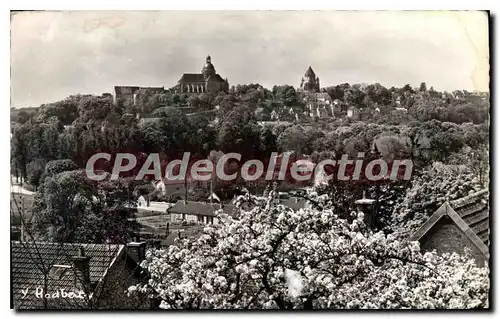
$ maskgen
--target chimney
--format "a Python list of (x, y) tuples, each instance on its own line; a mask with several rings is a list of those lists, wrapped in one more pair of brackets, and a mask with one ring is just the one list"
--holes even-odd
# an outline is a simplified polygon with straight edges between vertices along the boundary
[(127, 245), (127, 251), (129, 256), (137, 262), (135, 263), (140, 263), (145, 259), (146, 249), (146, 242), (142, 241), (140, 241), (140, 237), (138, 236), (137, 236), (135, 241), (129, 242)]
[(355, 201), (355, 204), (357, 208), (358, 212), (362, 212), (364, 215), (364, 223), (366, 224), (367, 228), (371, 229), (373, 228), (375, 211), (375, 204), (376, 200), (372, 199), (368, 199), (366, 196), (366, 191), (363, 191), (363, 198)]
[(91, 257), (85, 256), (84, 248), (80, 246), (79, 250), (79, 254), (77, 256), (73, 256), (72, 261), (73, 259), (74, 268), (76, 271), (77, 275), (83, 284), (90, 284), (90, 266), (89, 262)]

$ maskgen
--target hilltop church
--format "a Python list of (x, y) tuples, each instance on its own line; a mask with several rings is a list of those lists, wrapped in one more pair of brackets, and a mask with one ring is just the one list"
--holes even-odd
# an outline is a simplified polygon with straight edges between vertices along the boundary
[(207, 55), (206, 61), (200, 73), (184, 73), (178, 81), (178, 83), (175, 89), (177, 92), (184, 93), (216, 93), (222, 91), (227, 93), (229, 90), (229, 84), (227, 78), (223, 79), (219, 74), (217, 74), (213, 64), (211, 62), (211, 57)]

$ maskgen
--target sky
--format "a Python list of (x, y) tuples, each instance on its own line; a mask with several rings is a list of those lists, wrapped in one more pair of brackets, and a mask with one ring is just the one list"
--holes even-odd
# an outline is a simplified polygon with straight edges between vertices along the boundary
[(200, 73), (208, 53), (212, 58), (216, 71), (232, 85), (258, 82), (269, 89), (274, 85), (288, 84), (297, 87), (307, 68), (311, 66), (319, 78), (322, 87), (346, 83), (379, 83), (388, 87), (409, 84), (415, 87), (424, 82), (438, 90), (452, 91), (458, 89), (486, 91), (489, 85), (488, 17), (485, 13), (470, 11), (430, 11), (424, 12), (396, 11), (175, 11), (46, 11), (14, 13), (11, 17), (11, 107), (39, 106), (44, 103), (55, 102), (73, 94), (92, 94), (113, 93), (114, 85), (173, 87), (183, 73)]

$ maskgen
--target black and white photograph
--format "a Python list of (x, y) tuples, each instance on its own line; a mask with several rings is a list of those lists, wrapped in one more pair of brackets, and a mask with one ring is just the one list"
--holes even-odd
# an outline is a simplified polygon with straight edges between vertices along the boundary
[(11, 312), (72, 310), (93, 311), (124, 311), (226, 310), (247, 311), (354, 310), (491, 310), (492, 210), (490, 56), (492, 18), (489, 11), (190, 10), (124, 11), (12, 10), (10, 18), (10, 254), (10, 301)]

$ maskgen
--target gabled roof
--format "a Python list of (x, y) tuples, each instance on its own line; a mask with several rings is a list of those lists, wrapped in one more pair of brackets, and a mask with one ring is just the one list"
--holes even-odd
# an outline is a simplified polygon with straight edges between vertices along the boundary
[(178, 83), (183, 84), (187, 84), (195, 82), (205, 82), (205, 79), (202, 73), (198, 74), (184, 73), (178, 81)]
[[(167, 210), (171, 213), (181, 214), (196, 215), (211, 216), (215, 216), (215, 213), (220, 207), (219, 203), (214, 202), (212, 206), (210, 203), (190, 201), (179, 200), (176, 204)], [(233, 216), (236, 211), (236, 206), (231, 204), (227, 204), (222, 207), (224, 213)]]
[(475, 246), (488, 258), (489, 258), (489, 194), (489, 190), (485, 189), (459, 199), (450, 202), (446, 202), (435, 212), (431, 216), (417, 231), (410, 236), (410, 241), (416, 241), (421, 239), (426, 233), (430, 231), (437, 222), (444, 216), (449, 216), (450, 218), (472, 243)]
[[(11, 246), (11, 264), (12, 296), (15, 309), (44, 309), (44, 298), (40, 298), (35, 295), (36, 290), (44, 287), (45, 278), (47, 278), (47, 289), (50, 294), (64, 288), (66, 292), (75, 292), (84, 291), (81, 280), (77, 280), (72, 258), (78, 255), (80, 248), (84, 248), (85, 256), (90, 257), (89, 264), (91, 287), (95, 287), (100, 280), (104, 278), (108, 270), (117, 258), (124, 250), (124, 245), (100, 244), (80, 244), (40, 242), (26, 242), (12, 241)], [(85, 308), (82, 299), (47, 299), (47, 308)], [(29, 292), (23, 299), (23, 291)]]

